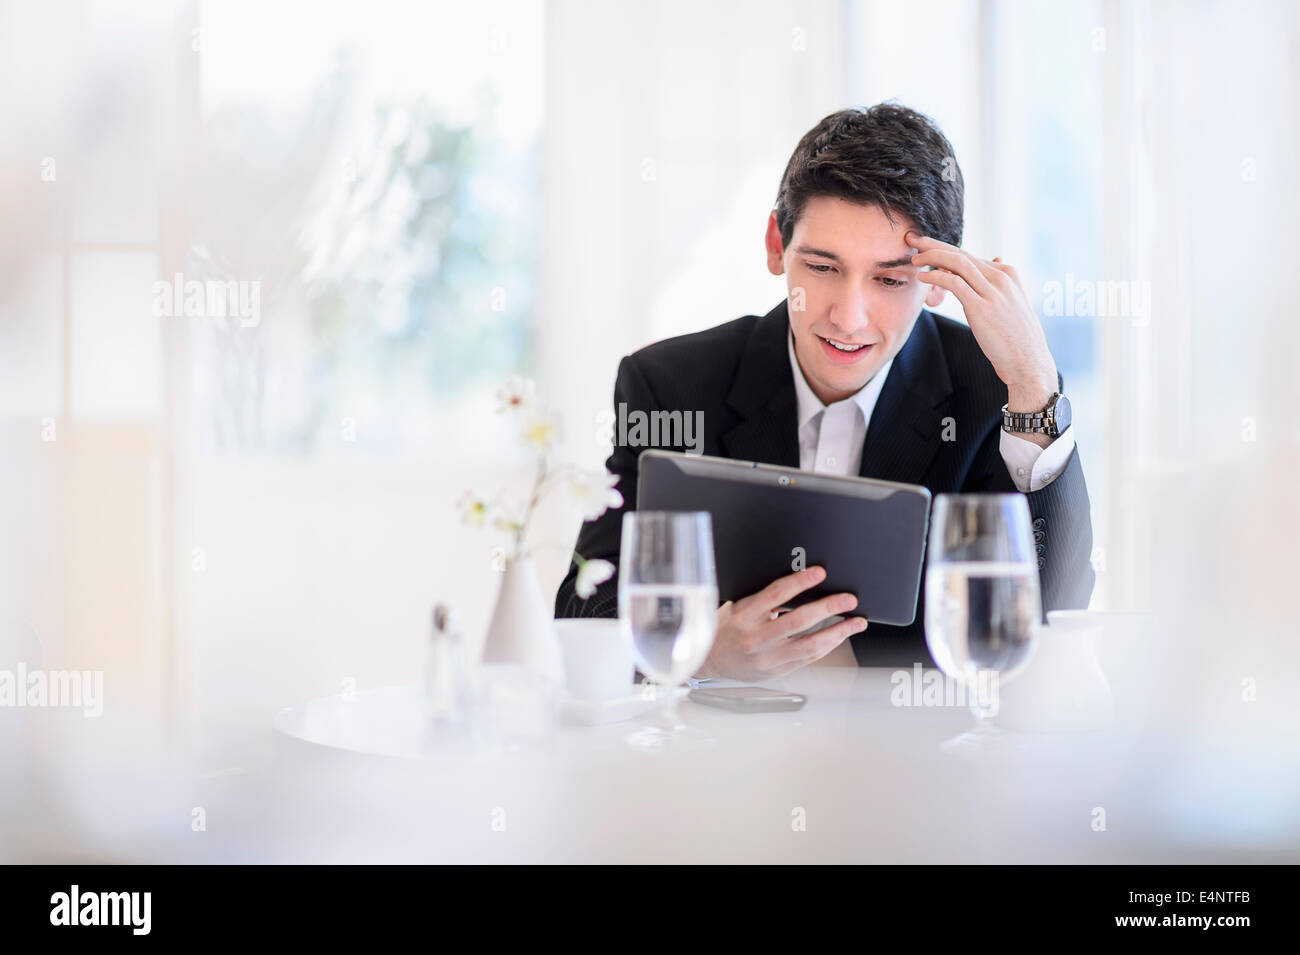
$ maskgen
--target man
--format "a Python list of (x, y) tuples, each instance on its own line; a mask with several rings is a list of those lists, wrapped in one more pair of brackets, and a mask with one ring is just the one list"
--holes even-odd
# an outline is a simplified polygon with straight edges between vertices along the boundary
[[(1014, 267), (961, 250), (964, 186), (950, 143), (928, 118), (898, 105), (832, 113), (803, 137), (787, 165), (766, 233), (767, 268), (787, 277), (788, 298), (764, 316), (747, 316), (711, 329), (655, 343), (621, 360), (613, 398), (616, 410), (703, 412), (703, 454), (924, 485), (933, 492), (1024, 492), (1031, 512), (1044, 609), (1087, 607), (1094, 581), (1088, 493), (1056, 364)], [(784, 614), (778, 608), (824, 579), (823, 569), (814, 567), (780, 578), (759, 593), (721, 606), (715, 645), (699, 675), (761, 681), (815, 662), (866, 665), (934, 665), (923, 640), (924, 600), (912, 626), (865, 625), (850, 594), (830, 595)], [(639, 448), (615, 445), (606, 467), (617, 476), (626, 505), (582, 526), (575, 549), (583, 557), (618, 561), (623, 510), (635, 506)], [(556, 616), (617, 615), (617, 575), (585, 601), (576, 596), (573, 569), (556, 594)], [(950, 291), (962, 304), (970, 327), (929, 312)], [(842, 616), (838, 621), (805, 634), (823, 620)]]

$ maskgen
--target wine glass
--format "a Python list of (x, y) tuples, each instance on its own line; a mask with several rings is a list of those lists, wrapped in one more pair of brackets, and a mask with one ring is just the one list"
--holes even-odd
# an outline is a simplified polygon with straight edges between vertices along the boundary
[(631, 511), (623, 516), (618, 595), (620, 624), (631, 637), (640, 669), (663, 691), (666, 700), (659, 717), (667, 726), (644, 729), (628, 739), (635, 747), (659, 749), (669, 739), (703, 741), (707, 737), (688, 730), (676, 714), (677, 687), (706, 661), (716, 634), (718, 602), (711, 517), (707, 512), (675, 512)]
[(997, 689), (1026, 667), (1037, 641), (1042, 616), (1036, 556), (1027, 501), (1023, 494), (944, 494), (936, 497), (931, 520), (927, 556), (925, 620), (926, 643), (936, 663), (945, 674), (965, 687), (977, 720), (977, 737), (993, 734), (989, 721), (997, 713)]

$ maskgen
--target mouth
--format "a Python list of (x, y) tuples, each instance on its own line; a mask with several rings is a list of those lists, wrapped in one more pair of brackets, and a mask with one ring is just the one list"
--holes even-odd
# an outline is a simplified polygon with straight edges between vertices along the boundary
[(854, 364), (861, 361), (871, 353), (877, 343), (851, 343), (817, 336), (822, 350), (830, 360), (838, 364)]

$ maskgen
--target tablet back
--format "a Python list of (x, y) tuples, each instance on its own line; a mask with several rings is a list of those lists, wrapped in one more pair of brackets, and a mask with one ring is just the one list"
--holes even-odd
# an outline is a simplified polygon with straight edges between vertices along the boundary
[(854, 614), (884, 624), (907, 625), (914, 621), (922, 570), (931, 495), (926, 487), (852, 477), (840, 477), (763, 464), (649, 449), (640, 456), (637, 510), (706, 511), (712, 515), (719, 596), (722, 601), (738, 599), (757, 592), (777, 578), (809, 566), (822, 565), (828, 574), (822, 584), (790, 601), (792, 607), (833, 593), (852, 592), (859, 600)]

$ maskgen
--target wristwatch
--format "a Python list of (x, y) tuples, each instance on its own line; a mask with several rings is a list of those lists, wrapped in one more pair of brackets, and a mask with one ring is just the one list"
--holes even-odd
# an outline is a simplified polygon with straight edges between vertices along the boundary
[(1009, 411), (1006, 403), (1002, 407), (1003, 430), (1013, 433), (1029, 433), (1042, 434), (1052, 437), (1058, 436), (1068, 428), (1072, 421), (1072, 413), (1070, 403), (1067, 397), (1058, 392), (1052, 395), (1044, 409), (1034, 413), (1014, 413)]

